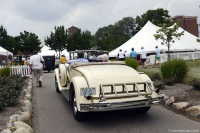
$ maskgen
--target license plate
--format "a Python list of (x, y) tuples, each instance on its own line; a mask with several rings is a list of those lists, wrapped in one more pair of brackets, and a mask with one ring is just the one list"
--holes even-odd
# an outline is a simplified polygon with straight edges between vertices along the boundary
[(96, 88), (92, 87), (90, 88), (81, 88), (80, 93), (81, 96), (87, 96), (96, 95)]

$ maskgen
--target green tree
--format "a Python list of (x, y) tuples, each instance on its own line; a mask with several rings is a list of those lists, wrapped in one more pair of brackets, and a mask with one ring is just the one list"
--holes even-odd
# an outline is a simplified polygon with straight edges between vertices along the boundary
[(124, 43), (137, 33), (136, 26), (136, 22), (134, 18), (130, 17), (125, 17), (121, 20), (120, 20), (114, 24), (114, 29), (112, 31), (112, 40), (114, 40), (114, 42), (112, 42), (112, 45), (115, 45), (111, 48), (113, 49), (117, 47), (118, 47)]
[(13, 36), (8, 35), (6, 38), (5, 44), (7, 45), (5, 47), (3, 47), (14, 54), (16, 54), (15, 48), (16, 44), (16, 42)]
[(15, 49), (17, 49), (22, 52), (23, 52), (27, 55), (30, 55), (34, 50), (39, 51), (41, 48), (40, 44), (41, 44), (40, 40), (39, 40), (37, 35), (33, 33), (30, 33), (26, 31), (22, 32), (20, 32), (20, 35), (15, 37), (16, 42)]
[(156, 40), (160, 39), (162, 40), (161, 44), (164, 45), (166, 45), (168, 49), (168, 60), (170, 60), (170, 48), (173, 43), (175, 43), (175, 39), (180, 39), (181, 36), (184, 35), (184, 31), (180, 32), (178, 32), (178, 30), (179, 26), (176, 24), (172, 25), (174, 26), (168, 27), (164, 24), (163, 24), (161, 28), (156, 31), (156, 35), (155, 33), (154, 36)]
[(170, 16), (168, 13), (168, 10), (164, 10), (163, 8), (159, 8), (155, 10), (149, 10), (145, 13), (140, 16), (137, 16), (136, 19), (137, 27), (137, 31), (138, 31), (149, 21), (150, 21), (154, 24), (158, 26), (165, 24), (165, 25), (169, 26), (173, 24), (173, 22), (169, 20)]
[(81, 29), (77, 29), (72, 35), (69, 35), (69, 41), (67, 47), (68, 50), (70, 51), (81, 50)]
[(14, 43), (14, 38), (13, 37), (8, 35), (6, 29), (2, 26), (0, 26), (0, 46), (11, 52), (12, 52), (12, 50)]
[(95, 34), (95, 44), (97, 49), (110, 50), (112, 49), (112, 42), (113, 42), (112, 38), (113, 34), (112, 35), (112, 30), (114, 26), (113, 25), (109, 25), (109, 26), (101, 28), (99, 28), (97, 32)]
[(91, 36), (91, 32), (87, 31), (87, 30), (82, 32), (81, 29), (77, 29), (76, 32), (71, 35), (69, 35), (69, 41), (67, 47), (67, 48), (69, 51), (80, 50), (87, 50), (92, 48), (94, 44), (92, 43), (93, 39), (92, 34)]
[(90, 31), (86, 30), (87, 31), (83, 31), (82, 34), (81, 39), (82, 37), (82, 49), (84, 49), (88, 50), (92, 48), (93, 46), (92, 42), (93, 40), (93, 36), (92, 36)]
[(8, 35), (7, 31), (6, 30), (3, 26), (0, 26), (0, 46), (13, 53), (14, 54), (18, 53), (17, 52), (16, 50), (17, 50), (16, 44), (15, 37)]
[(1, 45), (4, 49), (6, 45), (5, 42), (5, 38), (8, 36), (7, 33), (6, 29), (1, 25), (0, 28), (0, 47)]
[(130, 17), (125, 17), (121, 20), (120, 20), (116, 23), (114, 24), (116, 25), (114, 25), (117, 30), (117, 33), (120, 33), (122, 35), (126, 35), (130, 37), (134, 36), (137, 32), (136, 27), (136, 23), (134, 18)]
[(50, 47), (51, 50), (55, 50), (57, 52), (55, 53), (59, 52), (59, 57), (60, 55), (60, 54), (63, 50), (67, 48), (68, 40), (67, 30), (65, 30), (64, 26), (60, 26), (56, 27), (56, 25), (54, 28), (55, 32), (51, 32), (50, 36), (49, 37), (47, 36), (44, 40), (46, 46)]
[(116, 49), (114, 48), (118, 47), (128, 40), (134, 35), (137, 33), (136, 28), (136, 24), (135, 19), (134, 19), (131, 17), (126, 17), (121, 20), (120, 20), (113, 25), (109, 25), (102, 28), (99, 28), (97, 32), (95, 34), (94, 39), (95, 37), (95, 41), (96, 47), (98, 47), (100, 49), (109, 50)]

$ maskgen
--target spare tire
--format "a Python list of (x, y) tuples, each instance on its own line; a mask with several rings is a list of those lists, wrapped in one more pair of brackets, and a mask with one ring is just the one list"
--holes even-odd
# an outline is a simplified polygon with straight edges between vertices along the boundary
[(60, 81), (60, 85), (63, 87), (67, 86), (67, 72), (66, 68), (64, 64), (60, 64), (59, 67), (59, 75)]

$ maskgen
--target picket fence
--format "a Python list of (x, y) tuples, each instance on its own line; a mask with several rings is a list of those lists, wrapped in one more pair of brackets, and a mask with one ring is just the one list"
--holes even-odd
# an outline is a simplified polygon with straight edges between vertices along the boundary
[[(19, 65), (21, 66), (15, 65), (11, 65), (13, 66), (7, 66), (10, 67), (11, 71), (11, 75), (17, 75), (26, 76), (30, 76), (30, 66), (26, 65)], [(4, 66), (0, 66), (0, 69), (6, 67)]]
[[(196, 51), (198, 52), (184, 52), (174, 53), (170, 53), (170, 60), (178, 59), (187, 60), (193, 60), (200, 59), (200, 51)], [(151, 65), (154, 64), (155, 59), (155, 55), (151, 55), (147, 57), (146, 65), (147, 63), (147, 65)], [(168, 59), (168, 55), (166, 52), (165, 54), (161, 54), (161, 60), (160, 58), (161, 63), (166, 62)]]

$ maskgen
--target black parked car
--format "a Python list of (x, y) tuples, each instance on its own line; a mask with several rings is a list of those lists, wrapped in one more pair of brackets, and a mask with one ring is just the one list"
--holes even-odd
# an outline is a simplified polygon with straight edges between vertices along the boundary
[(43, 70), (47, 70), (49, 73), (50, 71), (55, 69), (55, 56), (47, 55), (44, 56), (43, 54), (44, 64)]

